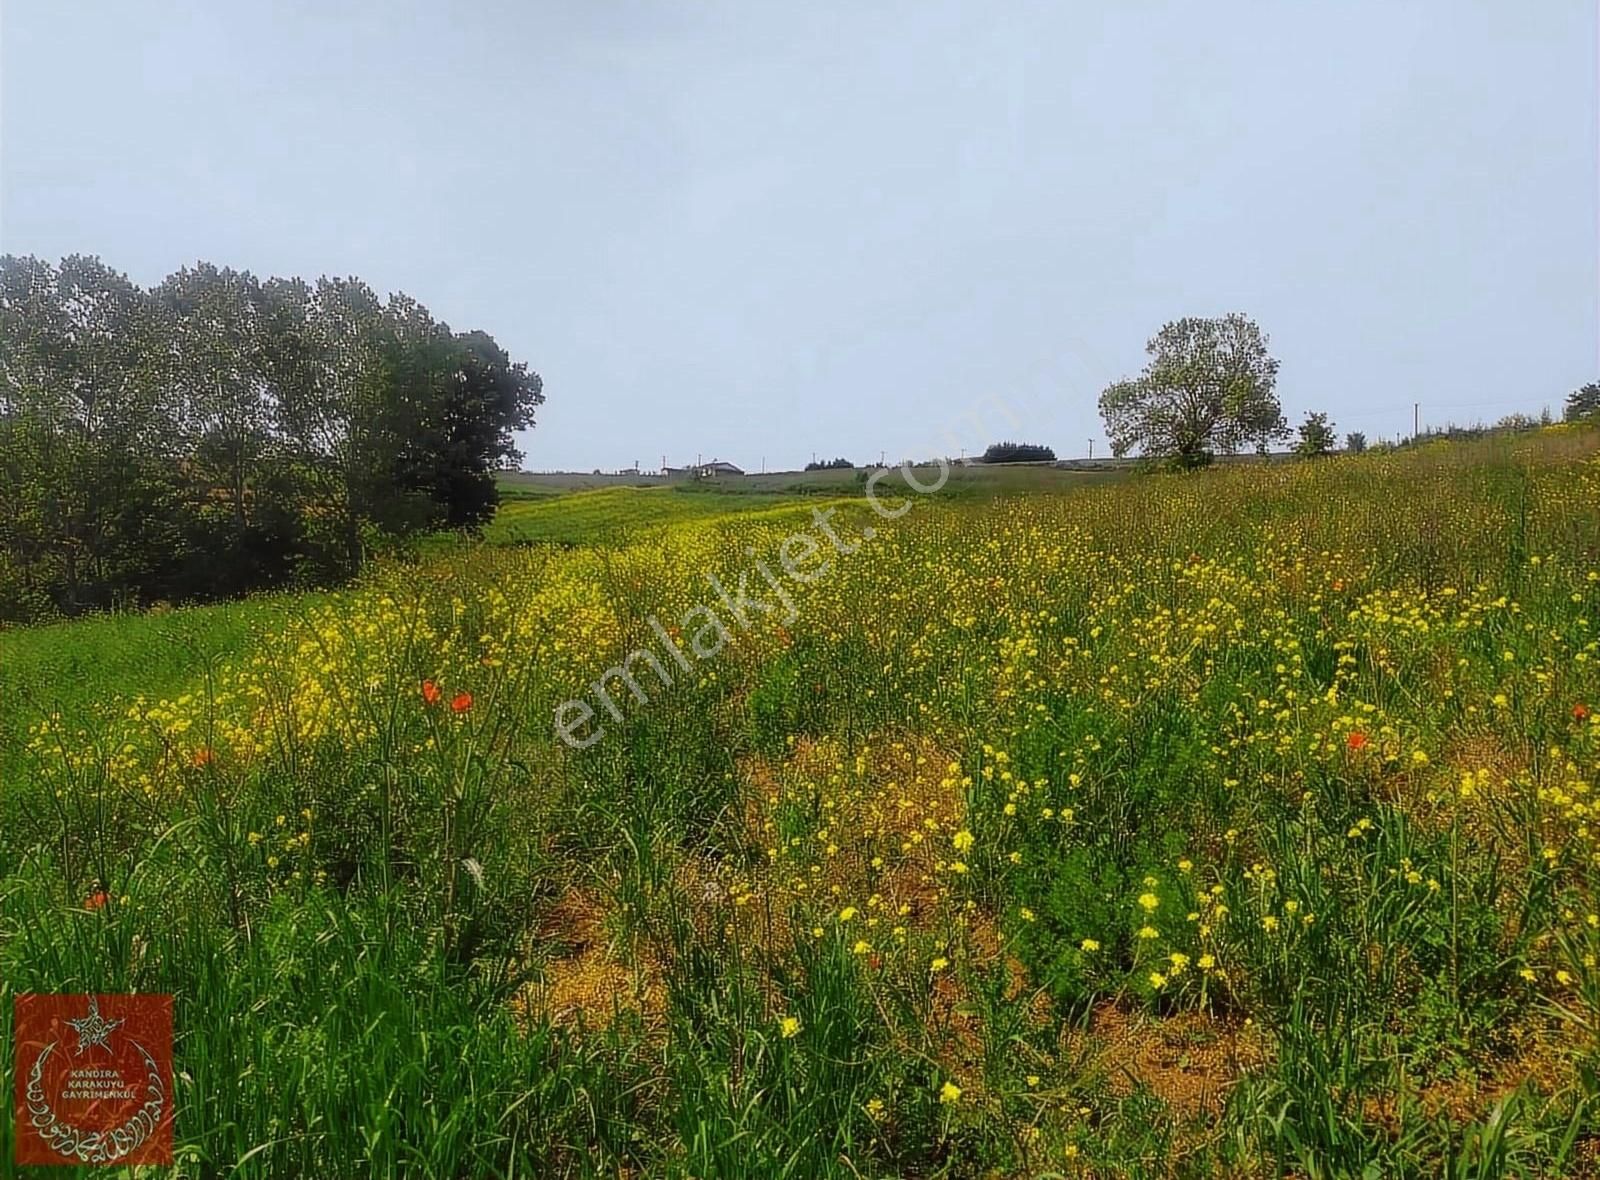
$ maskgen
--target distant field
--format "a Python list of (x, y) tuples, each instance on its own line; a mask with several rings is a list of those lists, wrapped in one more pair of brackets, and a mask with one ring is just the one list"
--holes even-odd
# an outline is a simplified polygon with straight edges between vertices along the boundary
[[(579, 491), (622, 488), (663, 488), (687, 494), (719, 493), (733, 495), (768, 494), (807, 495), (842, 495), (858, 493), (868, 468), (794, 471), (723, 477), (708, 480), (668, 479), (652, 474), (636, 475), (513, 472), (500, 475), (499, 486), (503, 500), (543, 498)], [(1127, 465), (1071, 470), (1032, 463), (994, 466), (951, 466), (944, 494), (1074, 488), (1128, 477)], [(932, 482), (938, 478), (938, 468), (930, 466), (915, 468), (919, 481)]]
[(624, 486), (506, 501), (484, 533), (484, 540), (492, 544), (519, 544), (545, 542), (571, 546), (612, 542), (631, 532), (696, 519), (795, 503), (795, 497), (768, 493), (686, 492), (671, 486), (641, 488)]
[[(789, 472), (695, 480), (665, 480), (658, 476), (588, 476), (570, 473), (546, 474), (515, 473), (501, 476), (502, 506), (494, 521), (484, 530), (483, 540), (492, 544), (550, 543), (567, 546), (610, 543), (640, 530), (692, 520), (814, 502), (818, 498), (863, 498), (868, 469), (811, 471)], [(944, 499), (1072, 489), (1127, 478), (1128, 472), (1116, 470), (1080, 471), (1020, 464), (994, 467), (951, 467), (937, 497)], [(897, 469), (875, 486), (883, 500), (894, 503), (905, 486)], [(930, 486), (941, 477), (936, 467), (915, 468), (917, 481)]]

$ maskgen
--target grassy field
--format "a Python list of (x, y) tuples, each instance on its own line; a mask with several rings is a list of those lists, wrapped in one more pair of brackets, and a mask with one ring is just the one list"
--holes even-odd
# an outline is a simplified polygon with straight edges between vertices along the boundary
[[(573, 492), (623, 488), (666, 488), (683, 493), (815, 495), (857, 495), (865, 473), (876, 469), (826, 469), (808, 472), (780, 472), (710, 478), (702, 480), (666, 479), (657, 475), (630, 475), (516, 472), (503, 474), (498, 481), (503, 499), (541, 498)], [(1025, 463), (994, 465), (952, 465), (947, 469), (949, 482), (942, 490), (945, 495), (986, 494), (1035, 490), (1063, 490), (1127, 477), (1127, 465), (1080, 470)], [(924, 466), (912, 469), (919, 480), (929, 484), (940, 477), (938, 467)]]
[[(653, 477), (510, 474), (500, 479), (505, 502), (483, 537), (490, 544), (554, 544), (564, 546), (614, 544), (667, 525), (771, 509), (862, 497), (866, 473), (849, 470), (824, 471), (669, 481)], [(914, 469), (915, 478), (929, 486), (942, 482), (936, 495), (939, 499), (974, 498), (1042, 491), (1060, 491), (1127, 478), (1125, 471), (1079, 472), (1032, 465), (952, 467), (943, 473), (932, 467)]]
[(485, 531), (484, 539), (492, 544), (552, 543), (567, 546), (617, 543), (641, 531), (684, 522), (793, 503), (795, 498), (776, 493), (743, 494), (715, 491), (684, 492), (670, 485), (652, 488), (623, 487), (581, 491), (535, 499), (507, 501)]
[(26, 740), (28, 727), (47, 715), (68, 719), (75, 729), (93, 725), (111, 701), (130, 696), (175, 697), (203, 687), (206, 669), (246, 651), (255, 635), (280, 628), (284, 618), (322, 600), (319, 594), (262, 596), (244, 601), (174, 610), (98, 616), (67, 623), (0, 632), (0, 684), (11, 707), (0, 711), (0, 782), (14, 785), (27, 776)]
[(176, 995), (180, 1176), (1030, 1176), (1571, 1177), (1600, 1167), (1600, 897), (1594, 796), (1600, 751), (1600, 438), (1559, 427), (1516, 438), (1174, 477), (1054, 473), (975, 478), (927, 498), (884, 485), (895, 519), (874, 513), (850, 485), (560, 489), (508, 502), (488, 540), (377, 569), (350, 591), (0, 634), (6, 777), (0, 805), (0, 1073), (10, 1077), (12, 992), (142, 990)]

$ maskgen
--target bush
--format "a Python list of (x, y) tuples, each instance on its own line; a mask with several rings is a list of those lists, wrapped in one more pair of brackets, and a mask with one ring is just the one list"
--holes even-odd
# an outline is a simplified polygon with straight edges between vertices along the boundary
[(1496, 423), (1494, 429), (1500, 431), (1517, 433), (1531, 431), (1539, 428), (1541, 424), (1540, 420), (1530, 415), (1518, 412), (1507, 415)]

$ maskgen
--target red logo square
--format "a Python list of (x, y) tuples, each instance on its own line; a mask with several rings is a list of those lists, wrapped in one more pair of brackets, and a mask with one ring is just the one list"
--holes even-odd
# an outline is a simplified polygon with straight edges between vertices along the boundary
[(21, 994), (15, 997), (15, 1052), (16, 1163), (21, 1164), (99, 1165), (166, 1164), (173, 1161), (172, 999), (170, 995), (77, 995)]

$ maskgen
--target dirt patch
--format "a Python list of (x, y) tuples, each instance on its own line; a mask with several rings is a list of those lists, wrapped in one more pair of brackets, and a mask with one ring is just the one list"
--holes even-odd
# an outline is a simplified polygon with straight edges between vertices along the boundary
[(1559, 1029), (1548, 1028), (1518, 1036), (1518, 1052), (1512, 1057), (1494, 1063), (1484, 1075), (1437, 1083), (1424, 1088), (1418, 1097), (1422, 1109), (1431, 1117), (1445, 1111), (1457, 1126), (1486, 1119), (1497, 1104), (1523, 1086), (1538, 1094), (1550, 1095), (1573, 1083), (1574, 1075), (1570, 1046), (1579, 1042), (1575, 1029), (1564, 1037)]
[(562, 896), (540, 922), (536, 938), (559, 947), (559, 953), (546, 962), (541, 979), (529, 985), (513, 1004), (526, 1012), (541, 1015), (561, 1026), (608, 1027), (622, 1012), (637, 1014), (650, 1026), (660, 1027), (665, 1009), (665, 992), (658, 973), (648, 961), (634, 955), (626, 958), (605, 925), (606, 910), (593, 895), (574, 888)]
[(1087, 1033), (1069, 1034), (1084, 1043), (1072, 1047), (1083, 1050), (1090, 1069), (1100, 1071), (1115, 1094), (1126, 1095), (1141, 1085), (1157, 1095), (1181, 1121), (1219, 1116), (1230, 1089), (1243, 1074), (1264, 1065), (1268, 1059), (1266, 1040), (1258, 1027), (1249, 1022), (1225, 1020), (1200, 1012), (1183, 1012), (1165, 1018), (1127, 1012), (1107, 1003), (1094, 1011)]

